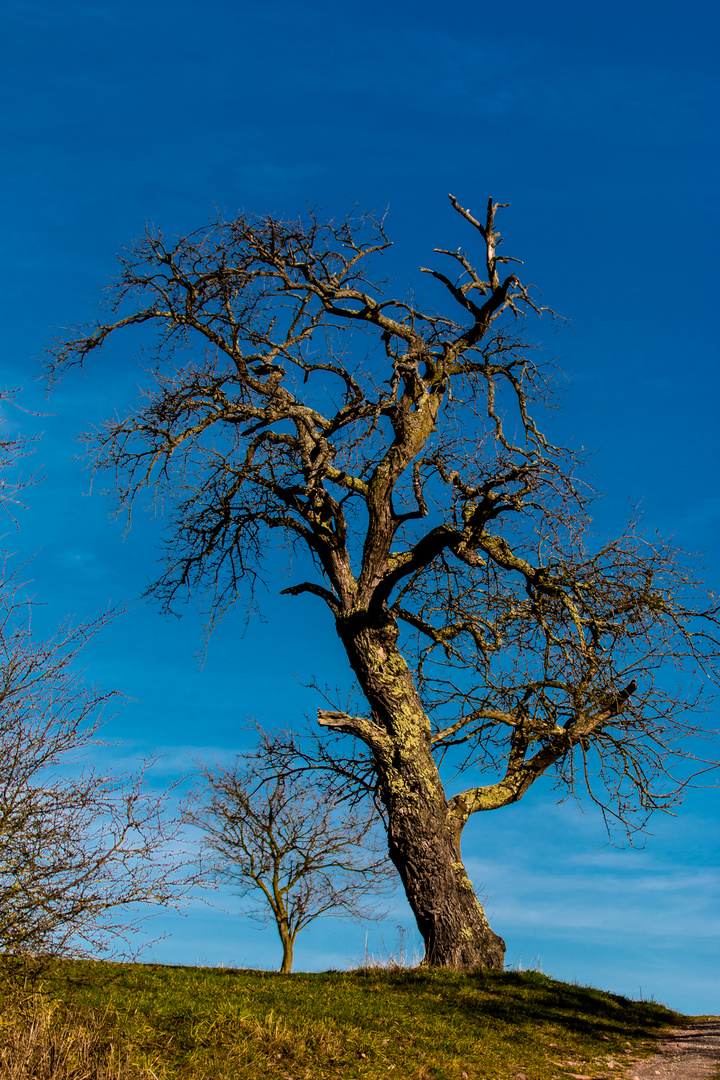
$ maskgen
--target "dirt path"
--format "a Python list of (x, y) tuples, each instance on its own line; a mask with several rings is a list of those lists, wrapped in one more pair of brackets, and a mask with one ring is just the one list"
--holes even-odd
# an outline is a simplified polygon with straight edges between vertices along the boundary
[(658, 1044), (659, 1054), (637, 1063), (627, 1071), (628, 1080), (703, 1080), (707, 1078), (720, 1077), (720, 1017), (714, 1017), (685, 1029), (674, 1029)]

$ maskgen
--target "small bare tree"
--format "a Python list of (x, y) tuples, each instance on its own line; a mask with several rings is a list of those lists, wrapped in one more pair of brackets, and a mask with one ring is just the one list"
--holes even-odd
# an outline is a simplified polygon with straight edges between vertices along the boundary
[(514, 804), (545, 774), (567, 794), (586, 789), (607, 816), (631, 828), (678, 802), (693, 771), (699, 688), (718, 679), (720, 608), (699, 584), (687, 558), (662, 541), (649, 542), (633, 529), (601, 543), (592, 536), (591, 491), (579, 478), (582, 461), (554, 443), (540, 427), (554, 396), (550, 373), (525, 338), (527, 318), (545, 311), (501, 245), (495, 202), (478, 218), (450, 196), (471, 248), (438, 247), (442, 269), (424, 268), (432, 297), (425, 302), (391, 291), (377, 266), (389, 244), (383, 225), (369, 217), (323, 222), (237, 217), (170, 240), (152, 231), (124, 255), (109, 317), (58, 346), (54, 372), (82, 362), (106, 340), (130, 327), (154, 330), (156, 347), (145, 399), (90, 437), (99, 465), (113, 472), (122, 506), (148, 495), (169, 508), (167, 562), (154, 592), (167, 605), (188, 590), (208, 590), (212, 614), (220, 616), (290, 549), (307, 553), (291, 565), (307, 569), (284, 593), (311, 597), (332, 621), (362, 695), (351, 708), (320, 708), (317, 721), (327, 734), (351, 737), (354, 747), (338, 765), (342, 781), (383, 803), (390, 853), (424, 939), (426, 963), (458, 968), (503, 967), (505, 942), (491, 929), (462, 864), (461, 835), (469, 817)]
[(273, 773), (273, 761), (266, 742), (258, 751), (239, 756), (231, 768), (199, 766), (200, 784), (194, 800), (186, 809), (186, 819), (204, 831), (203, 860), (206, 879), (230, 883), (238, 895), (260, 894), (260, 904), (244, 908), (244, 913), (263, 922), (273, 917), (284, 949), (280, 972), (292, 972), (294, 943), (299, 932), (318, 918), (331, 916), (361, 919), (378, 918), (377, 896), (384, 891), (393, 872), (376, 834), (377, 816), (366, 812), (348, 813), (314, 784), (302, 783), (296, 776)]
[[(97, 749), (102, 708), (115, 694), (101, 694), (86, 686), (77, 667), (78, 656), (89, 637), (106, 624), (111, 615), (74, 627), (69, 622), (48, 640), (36, 640), (31, 627), (32, 606), (23, 586), (7, 568), (6, 559), (0, 579), (0, 895), (0, 952), (7, 954), (49, 954), (105, 951), (120, 938), (126, 941), (139, 927), (139, 905), (169, 904), (177, 894), (178, 853), (173, 844), (178, 828), (167, 815), (165, 795), (154, 793), (144, 778), (148, 764), (133, 774), (95, 769), (86, 759)], [(11, 518), (26, 483), (12, 478), (27, 447), (20, 439), (0, 439), (0, 469), (4, 475), (0, 499)]]

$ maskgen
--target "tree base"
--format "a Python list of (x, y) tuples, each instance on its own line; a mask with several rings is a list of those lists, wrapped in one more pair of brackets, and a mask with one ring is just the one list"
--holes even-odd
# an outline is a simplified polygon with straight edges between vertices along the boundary
[(440, 942), (427, 943), (423, 966), (461, 971), (486, 970), (504, 970), (506, 946), (504, 940), (487, 926), (480, 934), (476, 932), (473, 936), (465, 935), (443, 946)]

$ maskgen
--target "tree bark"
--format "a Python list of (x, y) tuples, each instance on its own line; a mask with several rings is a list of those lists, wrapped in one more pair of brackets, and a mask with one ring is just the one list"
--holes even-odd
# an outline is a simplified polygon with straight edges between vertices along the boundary
[(425, 944), (424, 964), (455, 969), (504, 968), (505, 942), (492, 931), (465, 870), (460, 853), (460, 828), (448, 809), (448, 803), (431, 748), (431, 727), (408, 667), (397, 646), (398, 630), (394, 620), (385, 616), (374, 626), (369, 618), (338, 618), (338, 628), (351, 664), (372, 708), (377, 737), (366, 729), (353, 731), (371, 746), (376, 759), (382, 798), (388, 814), (389, 855), (399, 874)]
[(294, 940), (290, 933), (288, 928), (280, 922), (278, 922), (278, 929), (283, 948), (283, 958), (279, 973), (288, 974), (292, 973)]
[(389, 850), (390, 856), (402, 879), (408, 901), (415, 916), (425, 944), (424, 963), (430, 966), (447, 967), (459, 970), (481, 968), (504, 969), (505, 942), (491, 928), (466, 872), (458, 848), (438, 812), (441, 808), (427, 803), (412, 813), (405, 805), (390, 811)]

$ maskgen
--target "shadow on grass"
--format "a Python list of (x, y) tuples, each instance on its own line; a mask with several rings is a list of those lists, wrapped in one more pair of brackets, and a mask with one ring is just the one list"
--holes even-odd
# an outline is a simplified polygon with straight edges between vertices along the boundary
[[(631, 1038), (646, 1035), (649, 1030), (656, 1030), (681, 1020), (681, 1015), (656, 1002), (638, 1001), (596, 989), (557, 981), (539, 972), (488, 972), (464, 973), (429, 971), (421, 968), (406, 971), (384, 972), (381, 979), (397, 992), (416, 995), (424, 989), (436, 993), (442, 987), (442, 1000), (437, 1002), (437, 1009), (468, 1022), (492, 1019), (518, 1027), (536, 1028), (542, 1024), (550, 1024), (570, 1032), (598, 1037), (624, 1034)], [(377, 979), (377, 973), (367, 973), (368, 977)], [(366, 973), (358, 972), (356, 977), (363, 978)]]

